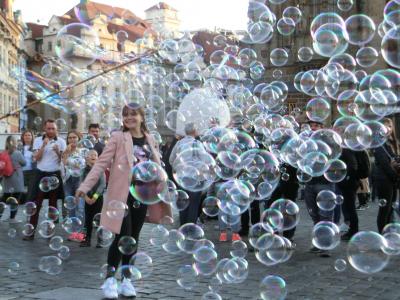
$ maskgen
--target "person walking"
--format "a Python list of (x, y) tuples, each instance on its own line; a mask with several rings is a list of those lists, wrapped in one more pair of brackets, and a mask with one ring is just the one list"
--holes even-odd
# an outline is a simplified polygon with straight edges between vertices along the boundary
[(380, 203), (377, 218), (377, 225), (379, 233), (382, 233), (384, 227), (392, 221), (393, 213), (393, 209), (392, 205), (395, 201), (396, 193), (396, 189), (398, 185), (399, 178), (399, 174), (395, 168), (395, 164), (399, 154), (398, 145), (396, 141), (396, 137), (394, 131), (392, 119), (386, 118), (382, 121), (387, 128), (388, 134), (387, 142), (380, 147), (376, 148), (373, 152), (375, 160), (374, 173), (375, 171), (374, 177), (376, 188), (376, 193), (378, 200)]
[[(32, 189), (32, 200), (36, 203), (37, 211), (33, 216), (31, 216), (29, 221), (36, 229), (38, 221), (40, 209), (41, 209), (43, 200), (48, 198), (49, 202), (49, 206), (57, 207), (57, 199), (64, 199), (64, 193), (61, 174), (61, 164), (62, 154), (66, 149), (66, 144), (65, 140), (58, 136), (57, 126), (54, 120), (49, 119), (45, 121), (44, 127), (45, 135), (35, 138), (33, 145), (34, 159), (37, 163), (37, 169), (35, 172)], [(59, 183), (50, 190), (40, 188), (40, 182), (46, 177), (55, 179), (53, 180)], [(30, 236), (25, 236), (22, 240), (31, 241), (34, 239), (34, 233)]]
[[(122, 259), (122, 266), (128, 265), (137, 248), (128, 255), (122, 254), (118, 248), (119, 240), (124, 236), (133, 237), (138, 244), (141, 230), (145, 220), (147, 211), (149, 211), (148, 219), (153, 222), (160, 222), (164, 216), (171, 216), (171, 207), (167, 204), (161, 202), (148, 206), (136, 200), (129, 191), (132, 176), (131, 172), (132, 166), (139, 162), (152, 159), (155, 163), (160, 164), (160, 156), (153, 138), (148, 132), (145, 123), (145, 116), (144, 109), (136, 103), (132, 103), (123, 107), (122, 112), (123, 129), (112, 134), (102, 154), (96, 162), (76, 192), (76, 198), (85, 197), (93, 188), (106, 169), (110, 165), (110, 174), (107, 191), (105, 195), (101, 217), (101, 226), (115, 233), (115, 237), (109, 249), (107, 259), (108, 268), (107, 277), (102, 287), (105, 298), (112, 299), (118, 298), (118, 294), (129, 297), (136, 297), (136, 291), (130, 279), (129, 267), (124, 269), (122, 282), (118, 290), (117, 282), (114, 276), (114, 270), (117, 270)], [(107, 213), (108, 205), (114, 200), (119, 200), (127, 205), (127, 215), (122, 218), (116, 218)]]
[[(17, 150), (17, 140), (12, 136), (8, 136), (6, 140), (5, 149), (8, 153), (11, 159), (12, 164), (14, 170), (11, 176), (3, 176), (3, 189), (4, 193), (2, 198), (2, 202), (6, 202), (10, 209), (10, 216), (9, 223), (17, 223), (19, 222), (15, 219), (18, 210), (18, 206), (21, 200), (22, 195), (24, 192), (24, 179), (23, 174), (22, 167), (26, 165), (26, 161), (24, 157), (21, 152)], [(0, 211), (0, 219), (1, 217), (4, 211)]]

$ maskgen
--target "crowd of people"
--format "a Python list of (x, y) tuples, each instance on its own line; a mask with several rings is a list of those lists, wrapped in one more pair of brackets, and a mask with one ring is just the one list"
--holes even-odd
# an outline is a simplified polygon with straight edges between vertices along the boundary
[[(85, 224), (83, 232), (74, 232), (68, 237), (72, 241), (78, 241), (82, 247), (90, 247), (92, 242), (93, 218), (101, 212), (101, 225), (116, 235), (109, 249), (107, 260), (108, 267), (106, 279), (102, 287), (106, 298), (117, 298), (119, 294), (126, 296), (136, 296), (136, 291), (130, 279), (129, 268), (122, 273), (123, 279), (118, 287), (114, 274), (119, 265), (128, 265), (136, 250), (127, 255), (120, 252), (118, 247), (120, 239), (125, 236), (132, 237), (138, 242), (141, 230), (146, 219), (158, 224), (165, 216), (172, 217), (171, 206), (163, 201), (150, 206), (135, 199), (129, 189), (132, 184), (142, 184), (132, 179), (131, 168), (140, 162), (151, 161), (163, 166), (169, 179), (174, 181), (174, 167), (180, 154), (184, 149), (201, 147), (201, 138), (194, 123), (185, 124), (185, 136), (169, 138), (160, 150), (153, 137), (147, 132), (144, 109), (136, 104), (128, 104), (122, 110), (122, 128), (113, 132), (107, 143), (102, 142), (99, 124), (90, 124), (88, 134), (91, 145), (82, 145), (82, 134), (74, 129), (67, 133), (66, 140), (59, 136), (55, 120), (45, 120), (43, 134), (36, 137), (30, 130), (22, 132), (20, 142), (12, 136), (7, 137), (4, 151), (0, 156), (0, 173), (2, 178), (3, 202), (7, 204), (14, 197), (20, 205), (32, 200), (36, 204), (37, 212), (30, 217), (29, 222), (35, 229), (38, 225), (39, 213), (44, 199), (48, 199), (50, 206), (57, 207), (57, 199), (73, 198), (75, 204), (72, 209), (63, 209), (63, 217), (78, 217)], [(340, 182), (334, 183), (321, 176), (314, 177), (304, 183), (299, 181), (296, 168), (283, 162), (280, 169), (285, 168), (285, 179), (283, 175), (271, 196), (261, 201), (253, 201), (247, 211), (241, 214), (237, 222), (226, 221), (233, 216), (218, 212), (219, 242), (227, 242), (231, 231), (231, 241), (238, 241), (248, 235), (251, 224), (260, 222), (261, 209), (267, 209), (277, 200), (283, 198), (294, 201), (303, 199), (314, 225), (323, 220), (341, 225), (341, 216), (345, 219), (341, 227), (347, 228), (341, 239), (348, 242), (359, 230), (357, 210), (367, 209), (369, 201), (377, 200), (383, 202), (379, 207), (377, 218), (377, 230), (382, 233), (383, 227), (392, 221), (400, 175), (399, 149), (392, 120), (388, 118), (383, 120), (389, 134), (386, 143), (376, 149), (357, 151), (343, 148), (340, 158), (347, 166), (346, 177)], [(191, 223), (205, 223), (210, 216), (202, 214), (202, 201), (208, 197), (217, 197), (219, 188), (226, 180), (216, 180), (206, 191), (194, 191), (186, 190), (189, 200), (189, 205), (179, 212), (180, 225)], [(343, 201), (332, 210), (324, 210), (317, 204), (317, 196), (322, 191), (331, 191), (341, 196)], [(105, 203), (117, 198), (126, 204), (127, 210), (122, 218), (115, 218), (105, 213)], [(79, 168), (78, 173), (72, 173), (65, 168), (71, 158), (76, 157), (82, 147), (86, 148), (83, 166)], [(41, 185), (46, 177), (56, 178), (60, 184), (49, 190), (43, 189)], [(313, 121), (305, 124), (306, 129), (315, 132), (323, 128), (324, 124)], [(291, 247), (295, 248), (295, 227), (283, 232), (283, 236), (292, 241)], [(314, 246), (309, 250), (323, 257), (330, 256), (329, 252)], [(17, 209), (11, 211), (8, 222), (16, 222)], [(239, 130), (240, 124), (232, 123), (230, 127), (234, 130)], [(34, 241), (34, 234), (23, 237), (27, 241)], [(97, 239), (95, 247), (102, 247)], [(5, 207), (1, 206), (0, 217)]]

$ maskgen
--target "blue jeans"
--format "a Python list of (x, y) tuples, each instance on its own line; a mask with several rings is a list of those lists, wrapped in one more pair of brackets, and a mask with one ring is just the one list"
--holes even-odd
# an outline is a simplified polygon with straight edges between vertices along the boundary
[[(65, 196), (74, 196), (77, 189), (78, 189), (80, 182), (80, 178), (78, 177), (72, 177), (72, 176), (68, 178), (68, 179), (64, 184), (64, 188)], [(79, 202), (75, 208), (73, 209), (68, 211), (68, 216), (71, 217), (79, 217), (84, 224), (84, 211), (85, 201), (81, 198)]]
[(310, 216), (315, 224), (321, 221), (328, 221), (332, 222), (333, 218), (334, 210), (330, 211), (326, 211), (319, 209), (316, 200), (318, 193), (323, 190), (329, 190), (335, 192), (335, 184), (330, 183), (328, 184), (306, 184), (304, 194), (305, 198), (305, 202)]

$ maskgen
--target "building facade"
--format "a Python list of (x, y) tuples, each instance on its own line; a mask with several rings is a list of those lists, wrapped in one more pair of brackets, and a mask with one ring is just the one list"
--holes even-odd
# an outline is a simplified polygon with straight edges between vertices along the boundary
[[(275, 29), (273, 37), (267, 44), (259, 44), (251, 46), (257, 53), (258, 58), (263, 64), (266, 70), (264, 77), (259, 80), (259, 82), (271, 82), (275, 80), (281, 80), (285, 82), (289, 88), (289, 94), (287, 100), (287, 104), (289, 112), (297, 107), (304, 113), (305, 106), (312, 97), (309, 96), (296, 90), (293, 84), (295, 75), (303, 71), (307, 71), (313, 69), (319, 69), (327, 64), (329, 58), (320, 56), (314, 52), (312, 60), (306, 63), (301, 62), (298, 58), (298, 50), (302, 47), (308, 47), (313, 48), (313, 43), (310, 32), (310, 25), (315, 17), (324, 12), (334, 12), (338, 14), (345, 20), (350, 16), (356, 14), (365, 14), (373, 19), (377, 27), (383, 20), (383, 11), (386, 1), (373, 1), (363, 0), (355, 1), (351, 10), (346, 12), (340, 11), (337, 6), (337, 0), (286, 0), (283, 5), (273, 5), (266, 1), (268, 6), (275, 15), (278, 21), (281, 17), (284, 9), (289, 6), (293, 6), (298, 7), (302, 13), (301, 23), (297, 24), (294, 32), (290, 35), (286, 36), (281, 34)], [(273, 66), (270, 61), (270, 54), (272, 50), (278, 48), (282, 48), (286, 50), (289, 55), (289, 60), (284, 66), (280, 67)], [(379, 69), (384, 69), (388, 67), (380, 56), (379, 61), (372, 67), (364, 70), (370, 74)], [(380, 40), (377, 31), (374, 38), (368, 45), (380, 51)], [(355, 58), (358, 47), (350, 45), (346, 51)], [(282, 76), (278, 79), (274, 78), (273, 75), (275, 69), (282, 71)], [(337, 114), (335, 103), (331, 103), (332, 111), (332, 118), (336, 118)], [(364, 69), (358, 66), (357, 70)]]
[[(23, 40), (24, 30), (19, 12), (13, 13), (13, 1), (9, 0), (4, 0), (0, 2), (0, 115), (4, 115), (16, 110), (20, 107), (26, 105), (26, 94), (24, 88), (24, 77), (26, 65), (25, 61), (26, 57), (23, 48)], [(19, 113), (0, 121), (0, 133), (5, 133), (18, 132), (25, 119), (24, 115)], [(20, 122), (21, 115), (21, 124)]]

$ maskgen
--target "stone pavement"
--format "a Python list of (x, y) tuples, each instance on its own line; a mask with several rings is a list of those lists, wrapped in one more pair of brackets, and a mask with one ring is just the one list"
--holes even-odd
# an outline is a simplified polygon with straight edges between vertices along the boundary
[[(310, 245), (310, 234), (312, 226), (303, 202), (300, 202), (301, 218), (295, 238), (297, 247), (292, 257), (288, 262), (271, 267), (267, 267), (258, 262), (252, 252), (246, 256), (249, 263), (249, 275), (246, 281), (240, 284), (224, 285), (220, 293), (223, 299), (259, 299), (259, 283), (265, 275), (278, 275), (285, 279), (288, 291), (287, 299), (400, 299), (398, 288), (400, 282), (399, 257), (393, 257), (386, 268), (381, 272), (373, 276), (368, 276), (355, 271), (349, 264), (344, 272), (337, 272), (334, 268), (334, 261), (339, 258), (346, 258), (346, 243), (342, 242), (332, 253), (332, 258), (323, 258), (307, 252)], [(100, 268), (106, 261), (107, 249), (79, 248), (77, 243), (65, 241), (64, 244), (70, 247), (71, 257), (63, 262), (63, 271), (60, 275), (52, 276), (38, 270), (39, 257), (56, 254), (48, 247), (46, 239), (36, 238), (34, 242), (25, 242), (21, 240), (21, 223), (16, 225), (1, 221), (0, 226), (0, 300), (11, 299), (55, 299), (60, 300), (101, 299), (101, 289)], [(150, 245), (149, 236), (152, 225), (145, 225), (140, 242), (140, 250), (145, 251), (153, 258), (154, 270), (151, 276), (137, 283), (138, 299), (199, 299), (207, 290), (209, 278), (201, 277), (196, 287), (189, 291), (184, 290), (177, 285), (176, 280), (177, 271), (180, 266), (191, 263), (190, 257), (186, 255), (173, 256)], [(377, 204), (372, 204), (368, 210), (359, 212), (361, 230), (376, 230)], [(206, 237), (216, 242), (218, 232), (215, 228), (215, 221), (208, 221), (206, 228)], [(215, 242), (220, 258), (229, 257), (230, 243)], [(13, 261), (18, 262), (22, 268), (14, 276), (7, 272), (8, 264)], [(18, 236), (11, 239), (7, 234), (9, 227), (17, 228)], [(61, 227), (57, 225), (57, 233), (65, 237)]]

